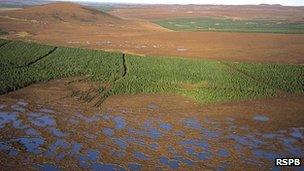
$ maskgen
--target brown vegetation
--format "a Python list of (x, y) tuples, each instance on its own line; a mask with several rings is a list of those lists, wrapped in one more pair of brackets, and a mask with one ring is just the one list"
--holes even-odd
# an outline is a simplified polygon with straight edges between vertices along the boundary
[(206, 32), (176, 32), (170, 31), (147, 21), (135, 19), (124, 19), (108, 14), (94, 10), (89, 9), (76, 4), (68, 3), (55, 3), (51, 4), (26, 8), (19, 10), (0, 12), (0, 28), (10, 31), (10, 35), (5, 37), (12, 39), (30, 40), (55, 45), (110, 50), (114, 50), (145, 55), (179, 56), (201, 58), (206, 58), (223, 60), (244, 61), (273, 62), (290, 63), (303, 63), (304, 47), (304, 35), (248, 33), (228, 33)]
[(127, 18), (137, 18), (150, 20), (165, 19), (171, 18), (200, 17), (217, 17), (235, 19), (253, 19), (276, 20), (286, 20), (290, 22), (303, 22), (304, 12), (303, 14), (304, 7), (293, 7), (274, 5), (258, 5), (236, 6), (214, 5), (132, 5), (130, 6), (117, 8), (110, 12), (111, 14)]

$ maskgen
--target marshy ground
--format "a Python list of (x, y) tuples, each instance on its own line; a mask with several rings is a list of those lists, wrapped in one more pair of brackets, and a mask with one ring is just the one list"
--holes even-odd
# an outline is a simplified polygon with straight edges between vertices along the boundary
[[(36, 84), (17, 91), (2, 95), (0, 99), (1, 108), (0, 123), (2, 133), (0, 145), (2, 164), (2, 169), (16, 168), (41, 169), (89, 169), (98, 170), (102, 169), (111, 170), (147, 170), (188, 169), (195, 170), (200, 169), (221, 170), (240, 169), (255, 170), (260, 169), (265, 170), (274, 169), (274, 158), (281, 157), (303, 157), (304, 145), (303, 110), (304, 97), (294, 96), (282, 98), (275, 98), (256, 101), (248, 101), (215, 105), (201, 106), (189, 99), (174, 95), (128, 95), (111, 97), (104, 102), (103, 106), (98, 108), (72, 95), (71, 86), (82, 91), (87, 88), (82, 84), (75, 83), (71, 84), (71, 80), (65, 79)], [(300, 170), (304, 168), (296, 168)]]
[[(303, 23), (303, 7), (259, 6), (138, 6), (120, 7), (116, 9), (109, 9), (110, 14), (71, 3), (55, 3), (0, 12), (0, 170), (176, 170), (304, 170), (304, 167), (283, 168), (275, 167), (275, 158), (304, 158), (304, 70), (303, 61), (304, 34), (281, 34), (282, 33), (302, 33), (302, 24), (296, 24), (293, 31), (287, 23)], [(173, 31), (154, 24), (156, 20), (160, 21), (175, 20), (178, 27), (195, 23), (201, 16), (214, 18), (195, 26), (215, 25), (219, 22), (234, 23), (232, 29), (239, 28), (248, 22), (256, 21), (255, 25), (260, 25), (261, 20), (266, 20), (262, 29), (254, 30), (263, 33), (215, 32), (207, 32)], [(287, 21), (274, 26), (268, 24), (271, 19)], [(266, 33), (277, 27), (286, 26), (283, 30), (275, 30), (280, 34)], [(183, 56), (187, 58), (175, 58), (162, 56)], [(181, 21), (175, 17), (190, 17)], [(115, 50), (120, 52), (107, 52)]]
[(201, 169), (218, 170), (243, 169), (255, 170), (260, 169), (280, 169), (273, 167), (275, 157), (302, 157), (304, 148), (303, 107), (303, 65), (240, 63), (218, 61), (148, 57), (141, 57), (124, 54), (73, 48), (53, 47), (30, 43), (1, 40), (1, 69), (0, 124), (1, 133), (0, 150), (2, 169), (50, 169), (81, 170), (85, 169), (96, 170), (155, 170), (188, 169), (197, 170)]

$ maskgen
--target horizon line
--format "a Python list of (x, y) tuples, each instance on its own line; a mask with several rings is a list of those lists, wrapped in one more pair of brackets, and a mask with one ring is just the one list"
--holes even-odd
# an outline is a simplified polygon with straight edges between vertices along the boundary
[(304, 7), (304, 5), (293, 5), (275, 4), (262, 3), (258, 4), (222, 4), (218, 3), (220, 4), (213, 3), (215, 4), (207, 3), (154, 3), (144, 2), (140, 3), (136, 2), (110, 2), (106, 1), (102, 2), (86, 0), (52, 0), (50, 1), (59, 2), (68, 2), (85, 3), (92, 3), (109, 4), (124, 4), (141, 5), (206, 5), (223, 6), (264, 6), (274, 6), (291, 7)]

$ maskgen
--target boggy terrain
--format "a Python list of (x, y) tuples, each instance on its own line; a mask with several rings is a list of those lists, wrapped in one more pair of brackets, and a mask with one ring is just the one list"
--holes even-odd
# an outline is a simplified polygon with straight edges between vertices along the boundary
[(55, 80), (49, 82), (32, 85), (20, 90), (1, 96), (0, 123), (2, 131), (0, 144), (2, 169), (18, 168), (37, 169), (63, 169), (124, 170), (187, 169), (195, 170), (200, 169), (219, 170), (234, 169), (238, 170), (277, 169), (273, 167), (274, 158), (281, 157), (303, 157), (304, 142), (303, 117), (303, 108), (304, 98), (297, 96), (259, 100), (220, 104), (209, 106), (201, 106), (186, 98), (174, 95), (148, 95), (142, 94), (134, 95), (114, 96), (107, 99), (101, 108), (95, 108), (92, 103), (87, 103), (73, 95), (73, 91), (85, 91), (94, 86), (83, 82), (75, 82), (78, 78)]
[[(0, 40), (0, 79), (0, 125), (0, 147), (1, 169), (56, 170), (54, 169), (77, 170), (174, 170), (202, 170), (224, 170), (235, 169), (239, 170), (278, 169), (273, 167), (274, 157), (303, 157), (303, 151), (303, 85), (303, 67), (297, 65), (242, 63), (156, 57), (139, 57), (133, 55), (73, 48), (54, 47), (30, 43)], [(204, 102), (218, 102), (211, 104), (204, 104)], [(186, 71), (180, 73), (180, 67)]]
[[(76, 4), (68, 3), (56, 3), (9, 11), (4, 11), (0, 12), (0, 28), (11, 33), (8, 35), (1, 36), (10, 39), (19, 39), (29, 41), (35, 41), (53, 45), (67, 46), (120, 51), (145, 55), (178, 56), (224, 60), (241, 61), (273, 62), (280, 63), (303, 63), (304, 34), (298, 34), (240, 33), (194, 32), (182, 32), (171, 31), (145, 20), (139, 19), (127, 19), (90, 9)], [(114, 10), (111, 14), (116, 14)]]
[[(118, 14), (118, 8), (109, 14), (70, 3), (55, 3), (16, 10), (0, 12), (0, 29), (4, 31), (3, 38), (38, 42), (52, 46), (14, 41), (0, 40), (0, 164), (0, 170), (53, 170), (57, 169), (70, 170), (253, 170), (281, 169), (274, 166), (274, 159), (282, 157), (304, 157), (304, 133), (303, 66), (293, 64), (303, 64), (304, 34), (239, 33), (197, 32), (172, 31), (156, 25), (139, 17), (131, 17)], [(273, 14), (266, 14), (269, 9), (284, 12), (278, 18), (286, 20), (293, 19), (299, 23), (302, 15), (301, 8), (294, 8), (275, 6), (270, 8), (261, 6), (257, 13), (270, 18)], [(115, 50), (146, 55), (182, 56), (194, 58), (212, 58), (226, 61), (206, 60), (193, 60), (183, 58), (141, 57), (136, 55), (88, 50), (91, 49)], [(248, 19), (252, 19), (253, 11), (248, 9)], [(68, 48), (60, 46), (83, 47), (90, 49)], [(262, 64), (258, 62), (285, 63), (283, 64)], [(294, 10), (296, 17), (290, 16), (290, 10)], [(303, 170), (303, 166), (295, 168), (285, 168)]]

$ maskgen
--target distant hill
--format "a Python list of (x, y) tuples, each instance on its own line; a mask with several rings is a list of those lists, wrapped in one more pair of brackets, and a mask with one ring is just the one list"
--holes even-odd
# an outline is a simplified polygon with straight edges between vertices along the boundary
[(32, 6), (36, 5), (40, 5), (50, 3), (54, 1), (48, 0), (1, 0), (0, 3), (1, 6), (6, 6), (21, 7)]
[(284, 5), (278, 4), (259, 4), (259, 6), (266, 6), (277, 7), (275, 6), (279, 7), (282, 7)]
[(20, 10), (9, 11), (4, 14), (14, 18), (22, 18), (28, 20), (36, 20), (42, 22), (46, 22), (50, 23), (55, 22), (65, 22), (76, 23), (87, 22), (102, 23), (118, 23), (122, 22), (122, 19), (104, 12), (97, 10), (88, 8), (75, 3), (62, 2), (56, 3), (46, 4), (35, 6), (26, 7)]

